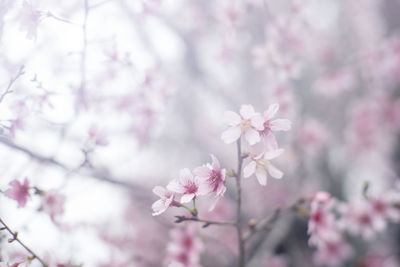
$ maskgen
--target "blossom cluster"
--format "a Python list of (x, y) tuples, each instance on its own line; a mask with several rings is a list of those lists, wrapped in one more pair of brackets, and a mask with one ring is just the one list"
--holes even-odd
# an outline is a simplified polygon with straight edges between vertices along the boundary
[[(262, 115), (254, 110), (253, 106), (249, 105), (242, 105), (239, 114), (232, 111), (225, 112), (225, 120), (229, 127), (227, 130), (222, 133), (221, 138), (226, 144), (230, 144), (239, 140), (243, 139), (249, 147), (249, 152), (245, 153), (249, 157), (249, 161), (243, 170), (243, 175), (245, 179), (255, 175), (261, 185), (267, 185), (267, 174), (279, 179), (283, 176), (283, 173), (273, 165), (270, 161), (283, 153), (283, 149), (279, 148), (273, 132), (280, 131), (285, 131), (289, 130), (291, 126), (291, 122), (286, 119), (273, 119), (279, 108), (279, 104), (272, 104)], [(225, 182), (228, 177), (242, 174), (233, 174), (233, 171), (228, 173), (226, 169), (221, 167), (219, 160), (213, 155), (211, 155), (212, 162), (195, 168), (192, 170), (185, 168), (180, 171), (179, 177), (171, 181), (166, 187), (156, 186), (152, 192), (161, 198), (152, 205), (153, 215), (158, 215), (164, 212), (170, 207), (183, 207), (188, 208), (184, 204), (193, 201), (197, 198), (203, 196), (212, 196), (213, 202), (208, 210), (213, 210), (219, 199), (224, 196), (226, 189)], [(179, 193), (180, 197), (179, 201), (175, 199)], [(191, 210), (192, 215), (195, 210)]]
[(400, 211), (397, 206), (400, 200), (400, 194), (399, 187), (391, 190), (382, 196), (366, 196), (362, 199), (357, 199), (346, 202), (341, 202), (336, 199), (326, 192), (319, 192), (315, 194), (311, 200), (308, 225), (309, 245), (315, 247), (317, 250), (314, 256), (315, 264), (333, 266), (340, 266), (353, 255), (354, 251), (345, 237), (347, 233), (354, 237), (359, 236), (365, 240), (369, 241), (386, 228), (389, 222), (400, 223)]
[(56, 223), (56, 218), (64, 213), (65, 196), (53, 189), (46, 191), (40, 189), (36, 187), (30, 186), (29, 178), (25, 178), (22, 183), (18, 180), (14, 180), (9, 183), (10, 187), (4, 193), (5, 196), (14, 200), (18, 203), (18, 207), (21, 208), (25, 207), (28, 201), (32, 196), (32, 191), (35, 195), (39, 195), (41, 199), (41, 203), (40, 210), (49, 215), (52, 221)]

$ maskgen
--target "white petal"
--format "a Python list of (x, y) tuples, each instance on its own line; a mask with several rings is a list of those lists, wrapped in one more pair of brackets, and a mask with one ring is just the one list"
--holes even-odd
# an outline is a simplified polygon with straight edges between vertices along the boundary
[(158, 200), (152, 204), (152, 209), (153, 211), (152, 216), (156, 216), (159, 215), (164, 212), (167, 208), (164, 204), (162, 200), (160, 200), (162, 199)]
[(277, 149), (273, 150), (267, 151), (264, 153), (264, 159), (266, 160), (270, 160), (275, 158), (281, 155), (284, 151), (283, 149)]
[(211, 172), (210, 168), (209, 168), (206, 166), (200, 166), (196, 168), (195, 167), (194, 171), (193, 171), (196, 176), (203, 178), (208, 178), (210, 176)]
[(265, 186), (267, 183), (267, 176), (265, 170), (262, 168), (257, 168), (256, 172), (256, 176), (258, 181), (260, 184), (260, 185)]
[(170, 181), (168, 185), (167, 184), (167, 189), (174, 192), (179, 193), (184, 193), (184, 189), (185, 190), (183, 186), (181, 185), (177, 179), (173, 179), (175, 180)]
[(263, 142), (266, 149), (267, 150), (274, 150), (278, 149), (278, 144), (276, 139), (272, 132), (268, 132), (267, 134), (263, 136)]
[(244, 168), (243, 172), (244, 178), (247, 178), (254, 174), (254, 173), (256, 169), (256, 163), (255, 161), (251, 161), (251, 162), (247, 164)]
[(183, 203), (187, 203), (189, 202), (194, 198), (195, 194), (184, 194), (181, 198), (180, 202)]
[(260, 131), (264, 130), (264, 120), (261, 115), (258, 114), (254, 116), (251, 119), (251, 125), (256, 129)]
[(234, 142), (239, 139), (241, 135), (241, 131), (240, 127), (231, 127), (222, 133), (221, 138), (226, 144), (229, 144)]
[(255, 130), (251, 128), (246, 130), (245, 135), (246, 141), (251, 145), (253, 145), (257, 143), (261, 140), (260, 137), (259, 133)]
[(255, 113), (254, 109), (252, 105), (242, 105), (240, 109), (240, 114), (244, 119), (248, 119), (252, 118), (255, 114)]
[(283, 177), (283, 172), (278, 169), (273, 165), (271, 164), (270, 163), (267, 167), (268, 173), (273, 177), (277, 179), (279, 179)]
[(286, 119), (277, 119), (270, 122), (270, 127), (272, 131), (287, 131), (291, 129), (291, 121)]
[(275, 115), (279, 109), (279, 104), (275, 103), (273, 105), (272, 103), (264, 113), (264, 118), (266, 121), (272, 119)]
[(152, 191), (153, 193), (161, 198), (163, 198), (164, 197), (166, 192), (165, 188), (160, 186), (155, 186), (157, 187), (154, 187)]
[(224, 114), (224, 119), (225, 123), (229, 125), (230, 126), (234, 126), (238, 125), (241, 121), (241, 117), (236, 113), (231, 111), (226, 111)]

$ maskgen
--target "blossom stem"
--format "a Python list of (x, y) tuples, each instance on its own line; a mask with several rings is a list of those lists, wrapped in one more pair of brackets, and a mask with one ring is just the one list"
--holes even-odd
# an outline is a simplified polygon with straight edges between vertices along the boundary
[(31, 260), (36, 259), (42, 264), (42, 266), (46, 267), (48, 266), (44, 261), (43, 259), (42, 259), (35, 253), (26, 245), (18, 238), (18, 234), (17, 232), (13, 232), (4, 221), (0, 218), (0, 223), (2, 226), (1, 230), (6, 230), (12, 237), (9, 242), (15, 241), (19, 243), (27, 252), (31, 254), (32, 258), (33, 259)]
[(242, 237), (241, 221), (241, 214), (242, 196), (241, 179), (243, 158), (241, 152), (241, 140), (240, 138), (237, 142), (237, 149), (238, 161), (237, 172), (235, 178), (236, 178), (237, 192), (237, 200), (236, 221), (236, 228), (238, 243), (238, 253), (239, 251), (238, 266), (241, 267), (245, 267), (246, 263), (245, 262), (245, 245), (244, 241)]

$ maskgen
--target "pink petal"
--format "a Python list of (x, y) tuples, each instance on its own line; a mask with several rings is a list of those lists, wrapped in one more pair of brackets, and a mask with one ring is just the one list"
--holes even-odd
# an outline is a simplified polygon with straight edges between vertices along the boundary
[(261, 115), (258, 114), (254, 116), (251, 119), (251, 125), (256, 129), (260, 131), (264, 130), (264, 120)]
[(259, 185), (265, 186), (267, 183), (267, 176), (265, 170), (262, 168), (257, 168), (256, 173), (255, 172), (258, 182), (261, 184)]
[(270, 122), (270, 127), (272, 131), (287, 131), (291, 129), (291, 121), (286, 119), (277, 119)]
[(245, 166), (243, 172), (244, 178), (247, 178), (254, 174), (254, 173), (256, 169), (256, 163), (255, 161), (251, 161), (250, 163)]
[(232, 143), (239, 139), (241, 135), (241, 131), (240, 127), (231, 127), (222, 133), (221, 137), (223, 141), (227, 144), (228, 144)]
[(187, 203), (191, 201), (195, 196), (195, 194), (184, 194), (181, 198), (180, 202), (183, 203)]
[(208, 178), (211, 174), (211, 169), (206, 166), (198, 166), (200, 167), (195, 168), (193, 172), (196, 176), (203, 178)]
[(263, 142), (267, 150), (273, 150), (278, 149), (278, 144), (276, 139), (273, 133), (272, 132), (268, 132), (267, 134), (263, 136)]
[(259, 133), (255, 130), (251, 128), (246, 130), (245, 135), (246, 141), (251, 145), (253, 145), (257, 143), (261, 140), (260, 137)]
[(212, 161), (212, 168), (215, 170), (219, 170), (220, 168), (220, 164), (217, 158), (213, 155), (211, 155)]
[(279, 109), (279, 104), (275, 103), (273, 105), (272, 103), (264, 113), (264, 120), (268, 121), (272, 119), (275, 115)]
[(283, 153), (285, 151), (282, 149), (277, 149), (275, 150), (271, 150), (264, 153), (264, 159), (266, 160), (270, 160), (277, 157)]
[(278, 169), (273, 165), (271, 164), (270, 163), (267, 167), (268, 173), (273, 177), (277, 179), (279, 179), (283, 177), (283, 172)]
[(153, 193), (161, 198), (163, 198), (164, 197), (166, 192), (165, 188), (164, 188), (160, 186), (155, 186), (157, 187), (154, 187), (152, 191)]
[(185, 189), (179, 182), (177, 179), (173, 179), (175, 180), (170, 181), (168, 185), (167, 184), (167, 189), (174, 192), (179, 193), (184, 193)]
[(241, 117), (236, 113), (231, 111), (226, 111), (224, 114), (224, 119), (225, 123), (229, 125), (230, 126), (234, 126), (238, 125), (241, 121)]
[(242, 105), (240, 110), (240, 114), (244, 119), (248, 119), (252, 118), (255, 114), (255, 113), (254, 109), (252, 105)]
[(198, 187), (196, 195), (206, 195), (210, 193), (214, 189), (212, 188), (211, 188), (207, 182), (199, 182), (198, 185)]
[(191, 169), (185, 168), (180, 170), (179, 178), (179, 182), (183, 185), (186, 185), (193, 181), (193, 177), (194, 178), (190, 170)]

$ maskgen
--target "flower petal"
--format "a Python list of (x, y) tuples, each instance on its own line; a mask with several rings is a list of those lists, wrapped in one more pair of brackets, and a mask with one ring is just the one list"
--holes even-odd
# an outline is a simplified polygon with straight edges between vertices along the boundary
[(211, 155), (212, 161), (212, 168), (215, 170), (219, 170), (220, 168), (220, 164), (217, 158), (213, 155)]
[(211, 169), (206, 166), (203, 165), (203, 166), (196, 167), (193, 172), (196, 176), (203, 178), (208, 178), (211, 174)]
[(279, 179), (283, 177), (283, 172), (278, 169), (273, 165), (271, 164), (270, 163), (267, 167), (268, 173), (273, 177), (277, 179)]
[(245, 119), (249, 119), (251, 118), (256, 114), (252, 105), (242, 105), (240, 109), (240, 115)]
[(195, 194), (184, 194), (181, 198), (180, 202), (183, 203), (187, 203), (191, 201), (195, 196)]
[(259, 133), (255, 130), (251, 128), (249, 129), (247, 129), (245, 133), (245, 138), (247, 142), (251, 145), (253, 145), (257, 143), (261, 140)]
[(166, 211), (167, 207), (166, 207), (161, 199), (158, 200), (152, 204), (152, 209), (153, 211), (152, 216), (156, 216), (159, 215), (165, 211)]
[(175, 180), (170, 181), (168, 185), (167, 184), (167, 189), (174, 192), (179, 193), (184, 193), (185, 189), (179, 182), (177, 179), (173, 179)]
[(272, 103), (264, 113), (264, 120), (269, 121), (267, 120), (271, 120), (275, 115), (279, 109), (279, 105), (278, 103), (274, 103), (273, 105)]
[(258, 114), (254, 116), (251, 119), (251, 125), (256, 129), (260, 131), (264, 130), (264, 120), (261, 115)]
[(153, 193), (161, 198), (163, 198), (165, 195), (166, 191), (164, 187), (160, 186), (155, 186), (152, 191)]
[(179, 179), (179, 181), (183, 186), (189, 184), (194, 178), (190, 170), (191, 169), (185, 168), (180, 170)]
[(283, 149), (274, 149), (276, 150), (271, 150), (264, 153), (264, 159), (266, 160), (270, 160), (275, 158), (281, 155), (284, 151)]
[(225, 123), (229, 125), (230, 126), (234, 126), (238, 125), (241, 121), (241, 117), (236, 113), (232, 111), (226, 111), (224, 114), (224, 119)]
[(272, 131), (287, 131), (291, 129), (291, 124), (292, 124), (290, 120), (284, 119), (277, 119), (270, 122), (270, 127)]
[(221, 138), (226, 144), (229, 144), (234, 142), (239, 139), (241, 135), (241, 131), (240, 127), (234, 126), (236, 127), (231, 127), (222, 133)]
[(255, 172), (257, 179), (260, 184), (260, 185), (265, 186), (266, 186), (267, 182), (267, 176), (265, 170), (262, 168), (257, 168), (256, 172)]
[(255, 161), (251, 161), (251, 162), (247, 164), (244, 168), (243, 173), (244, 178), (247, 178), (254, 174), (254, 173), (256, 169), (256, 163)]

